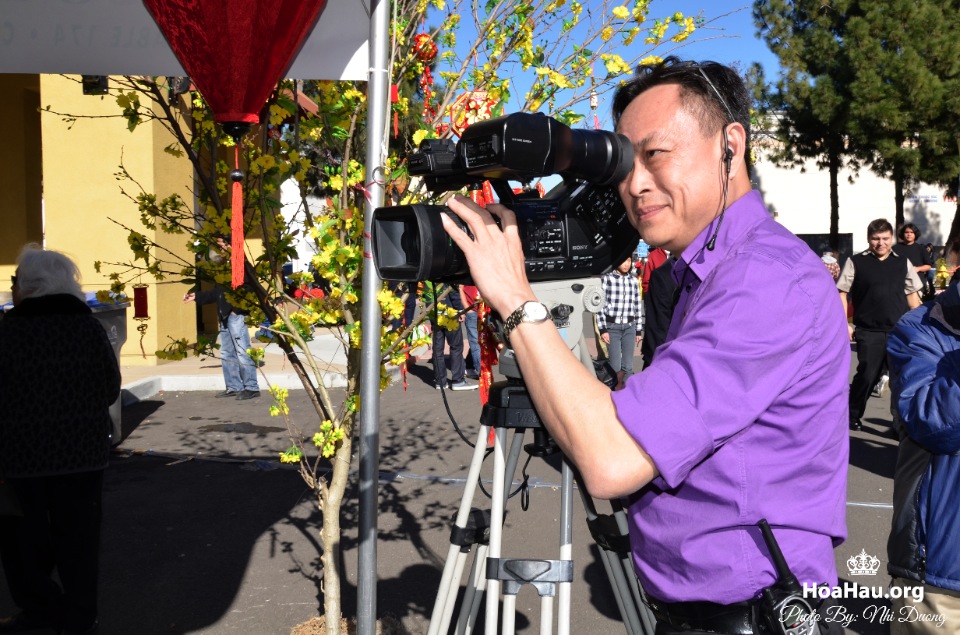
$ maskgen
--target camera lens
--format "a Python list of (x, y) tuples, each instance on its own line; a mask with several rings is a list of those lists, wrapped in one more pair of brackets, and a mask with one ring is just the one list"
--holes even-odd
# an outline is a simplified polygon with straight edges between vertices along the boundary
[(568, 166), (558, 170), (567, 175), (586, 180), (597, 185), (614, 185), (626, 178), (633, 166), (633, 149), (631, 143), (625, 136), (612, 132), (599, 130), (595, 131), (570, 129), (571, 136), (569, 146)]
[(446, 213), (463, 230), (469, 232), (465, 223), (445, 207), (418, 204), (414, 205), (381, 208), (375, 209), (371, 238), (373, 243), (374, 261), (379, 277), (385, 280), (409, 282), (431, 280), (441, 282), (468, 279), (468, 268), (464, 254), (452, 241), (442, 226), (439, 214)]

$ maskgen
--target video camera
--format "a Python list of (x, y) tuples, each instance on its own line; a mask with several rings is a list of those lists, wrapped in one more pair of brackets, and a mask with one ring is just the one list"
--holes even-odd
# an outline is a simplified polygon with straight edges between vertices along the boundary
[[(437, 193), (478, 186), (488, 179), (501, 202), (515, 212), (525, 257), (526, 274), (531, 282), (598, 276), (621, 264), (635, 250), (639, 237), (628, 219), (616, 187), (629, 173), (633, 164), (633, 148), (625, 136), (606, 131), (575, 130), (543, 114), (517, 113), (470, 124), (457, 144), (450, 140), (424, 140), (408, 161), (411, 176), (422, 176), (428, 190)], [(392, 281), (413, 281), (464, 282), (470, 279), (465, 257), (443, 229), (439, 215), (444, 212), (469, 234), (466, 224), (445, 206), (415, 204), (375, 209), (372, 224), (373, 259), (380, 278)], [(515, 194), (507, 181), (530, 182), (533, 178), (559, 174), (564, 180), (541, 198)]]

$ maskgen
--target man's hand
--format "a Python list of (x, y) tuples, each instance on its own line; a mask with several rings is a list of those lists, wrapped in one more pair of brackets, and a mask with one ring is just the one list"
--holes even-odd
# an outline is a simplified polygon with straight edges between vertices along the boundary
[[(448, 203), (448, 207), (468, 226), (473, 238), (459, 228), (447, 214), (440, 214), (444, 228), (466, 257), (473, 280), (485, 301), (504, 318), (525, 302), (536, 299), (525, 273), (525, 262), (515, 214), (502, 205), (491, 204), (485, 210), (466, 197), (456, 195)], [(500, 228), (496, 222), (495, 217), (500, 219)]]
[(186, 294), (183, 297), (183, 303), (187, 303), (195, 301), (195, 293), (191, 292)]
[(642, 341), (643, 337), (641, 334), (637, 334), (636, 337), (636, 343), (635, 341), (636, 346), (640, 346), (640, 345)]
[(850, 342), (854, 341), (854, 334), (855, 330), (853, 325), (852, 324), (848, 322), (847, 327), (848, 325), (849, 336)]
[(610, 337), (608, 332), (602, 332), (600, 336), (602, 341), (606, 344), (610, 344)]

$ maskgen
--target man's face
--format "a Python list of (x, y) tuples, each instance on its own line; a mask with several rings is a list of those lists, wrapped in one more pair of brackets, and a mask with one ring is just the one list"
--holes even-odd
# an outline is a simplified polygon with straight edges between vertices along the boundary
[(868, 236), (869, 250), (881, 259), (886, 257), (891, 251), (893, 240), (893, 234), (891, 231), (873, 233)]
[(720, 213), (723, 203), (722, 130), (705, 137), (695, 116), (682, 107), (679, 87), (673, 83), (654, 87), (638, 95), (625, 110), (619, 122), (618, 131), (628, 137), (634, 145), (634, 169), (619, 186), (619, 192), (627, 210), (629, 219), (646, 243), (680, 253)]

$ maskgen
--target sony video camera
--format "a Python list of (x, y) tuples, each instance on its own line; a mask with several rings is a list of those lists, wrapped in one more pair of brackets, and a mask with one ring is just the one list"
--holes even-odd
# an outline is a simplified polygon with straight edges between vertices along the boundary
[[(548, 281), (601, 275), (623, 262), (637, 246), (639, 236), (630, 223), (616, 188), (633, 167), (633, 148), (625, 136), (605, 131), (575, 130), (543, 114), (518, 113), (471, 124), (456, 144), (451, 140), (425, 140), (409, 160), (410, 175), (422, 177), (428, 190), (435, 193), (478, 187), (485, 179), (490, 181), (501, 202), (515, 212), (525, 257), (526, 274), (531, 282)], [(372, 224), (373, 259), (382, 280), (468, 282), (469, 274), (465, 257), (443, 229), (439, 215), (444, 211), (467, 232), (469, 228), (445, 206), (415, 204), (375, 209)], [(542, 197), (514, 193), (507, 181), (523, 182), (558, 173), (564, 180)]]

